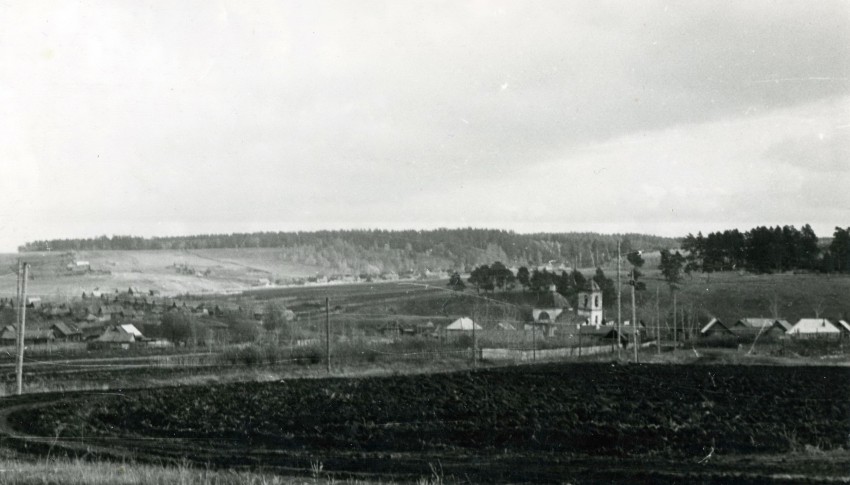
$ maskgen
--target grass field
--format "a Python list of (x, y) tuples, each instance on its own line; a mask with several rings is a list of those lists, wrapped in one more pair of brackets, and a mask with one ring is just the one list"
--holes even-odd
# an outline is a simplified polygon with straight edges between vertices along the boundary
[[(165, 294), (216, 292), (250, 287), (263, 279), (271, 281), (315, 275), (323, 268), (293, 264), (284, 260), (279, 249), (210, 249), (186, 251), (169, 250), (153, 251), (108, 251), (42, 252), (18, 254), (0, 254), (0, 296), (14, 296), (16, 280), (13, 272), (18, 258), (30, 263), (32, 278), (29, 284), (29, 294), (44, 297), (65, 298), (98, 288), (104, 291), (126, 290), (128, 286), (157, 290)], [(88, 261), (92, 267), (90, 272), (71, 272), (65, 266), (72, 261)]]
[[(700, 274), (684, 278), (678, 297), (680, 308), (716, 317), (730, 324), (743, 317), (774, 317), (786, 319), (793, 324), (801, 318), (814, 318), (818, 312), (821, 317), (836, 319), (850, 317), (850, 275), (794, 274), (774, 274), (758, 275), (745, 273), (729, 272), (728, 273)], [(647, 320), (654, 316), (656, 288), (659, 292), (661, 312), (672, 309), (672, 299), (668, 285), (656, 271), (647, 271), (646, 281), (648, 289), (640, 296), (639, 308), (646, 310), (640, 318)], [(630, 309), (629, 295), (624, 293), (623, 299), (624, 307)]]

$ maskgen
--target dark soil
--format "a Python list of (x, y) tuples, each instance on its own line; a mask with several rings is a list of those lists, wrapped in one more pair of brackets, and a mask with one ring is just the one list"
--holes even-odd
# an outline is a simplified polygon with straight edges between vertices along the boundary
[[(442, 374), (349, 379), (313, 379), (143, 390), (107, 395), (88, 394), (10, 412), (8, 422), (27, 434), (113, 446), (132, 451), (139, 457), (183, 458), (216, 466), (309, 467), (310, 460), (322, 460), (325, 470), (411, 476), (429, 476), (432, 465), (441, 463), (446, 474), (471, 477), (473, 481), (558, 481), (631, 477), (638, 481), (664, 481), (664, 476), (694, 473), (710, 482), (715, 473), (753, 473), (756, 483), (768, 473), (797, 471), (800, 466), (782, 459), (769, 466), (760, 457), (814, 450), (821, 454), (847, 447), (850, 424), (850, 369), (837, 367), (619, 365), (607, 364), (550, 364)], [(708, 473), (701, 460), (707, 456), (715, 465)]]

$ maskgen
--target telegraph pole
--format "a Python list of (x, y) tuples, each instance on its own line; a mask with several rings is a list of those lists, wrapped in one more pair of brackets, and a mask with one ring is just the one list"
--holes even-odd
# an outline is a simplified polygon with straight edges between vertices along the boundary
[(326, 316), (325, 320), (326, 334), (326, 369), (328, 374), (332, 373), (331, 372), (331, 359), (330, 336), (329, 309), (329, 299), (330, 298), (326, 297)]
[(635, 363), (639, 362), (638, 361), (638, 324), (636, 314), (636, 304), (635, 293), (637, 281), (635, 279), (635, 269), (633, 265), (632, 272), (631, 299), (632, 311), (632, 326), (634, 345), (634, 353)]
[(536, 361), (536, 322), (532, 322), (532, 332), (533, 348), (532, 346), (533, 354), (533, 360)]
[(660, 314), (659, 305), (660, 289), (657, 285), (656, 290), (656, 334), (657, 340), (656, 344), (657, 350), (657, 354), (660, 355)]
[(18, 282), (19, 290), (18, 311), (19, 319), (18, 323), (17, 348), (16, 376), (17, 392), (18, 396), (22, 394), (23, 376), (23, 361), (25, 340), (24, 339), (26, 316), (26, 300), (28, 272), (28, 263), (21, 263), (19, 260)]
[(621, 353), (620, 347), (621, 329), (621, 257), (620, 240), (618, 240), (617, 245), (617, 347), (618, 359)]

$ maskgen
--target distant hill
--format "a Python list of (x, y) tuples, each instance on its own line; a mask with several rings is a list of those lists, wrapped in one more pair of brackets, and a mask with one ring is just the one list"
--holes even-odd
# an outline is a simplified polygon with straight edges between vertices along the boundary
[(353, 230), (304, 232), (264, 232), (143, 238), (131, 236), (104, 236), (87, 239), (60, 239), (29, 242), (18, 248), (20, 252), (68, 251), (177, 250), (276, 248), (276, 256), (287, 263), (321, 268), (330, 273), (379, 274), (390, 272), (417, 272), (441, 270), (468, 270), (477, 265), (501, 261), (508, 265), (542, 265), (552, 262), (589, 267), (602, 266), (616, 255), (617, 241), (621, 239), (623, 252), (633, 249), (648, 251), (680, 247), (677, 239), (640, 234), (556, 233), (520, 234), (510, 231), (468, 228), (415, 231)]

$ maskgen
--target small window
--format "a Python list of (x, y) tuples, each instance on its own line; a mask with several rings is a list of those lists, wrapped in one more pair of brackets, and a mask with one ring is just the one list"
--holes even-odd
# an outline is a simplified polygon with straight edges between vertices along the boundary
[(599, 297), (597, 294), (594, 299), (594, 306), (598, 308), (599, 306)]
[(588, 297), (586, 294), (584, 297), (584, 307), (587, 307), (588, 305)]

